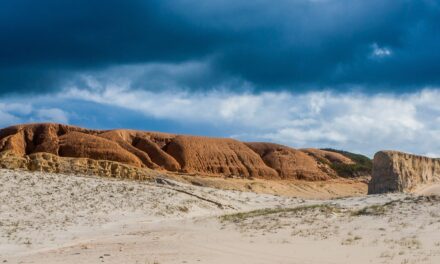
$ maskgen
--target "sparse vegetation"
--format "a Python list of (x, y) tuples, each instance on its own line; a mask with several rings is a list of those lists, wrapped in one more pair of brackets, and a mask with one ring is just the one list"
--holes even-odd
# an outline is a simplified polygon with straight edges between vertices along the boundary
[(339, 212), (340, 208), (336, 206), (327, 204), (316, 204), (312, 205), (308, 205), (291, 208), (270, 208), (255, 210), (247, 212), (243, 212), (225, 215), (220, 217), (222, 221), (240, 222), (250, 218), (275, 214), (286, 213), (296, 213), (313, 210), (318, 210), (323, 213)]
[(353, 236), (355, 237), (350, 237), (346, 239), (341, 242), (341, 245), (351, 245), (355, 243), (355, 242), (360, 240), (363, 238), (359, 236)]
[(336, 171), (338, 175), (342, 177), (351, 178), (370, 174), (372, 170), (372, 160), (365, 156), (345, 151), (332, 149), (330, 148), (326, 148), (325, 151), (329, 151), (341, 154), (347, 157), (352, 160), (355, 164), (332, 163), (328, 164), (332, 169)]
[[(237, 240), (233, 246), (244, 245), (244, 249), (252, 247), (272, 250), (271, 246), (288, 250), (293, 246), (298, 247), (300, 252), (313, 242), (320, 249), (334, 243), (336, 249), (343, 253), (366, 248), (370, 262), (429, 263), (440, 249), (440, 242), (435, 235), (440, 228), (439, 197), (407, 194), (396, 194), (354, 197), (330, 200), (314, 200), (216, 190), (178, 183), (174, 186), (86, 177), (67, 177), (55, 174), (3, 171), (2, 188), (8, 191), (0, 192), (0, 201), (3, 201), (0, 216), (0, 242), (16, 245), (26, 250), (38, 250), (41, 246), (64, 243), (59, 234), (66, 234), (67, 239), (76, 239), (65, 230), (100, 230), (96, 227), (114, 220), (122, 221), (112, 227), (118, 237), (123, 229), (124, 235), (118, 238), (118, 243), (108, 243), (109, 249), (87, 240), (59, 254), (66, 256), (87, 258), (91, 256), (106, 262), (112, 258), (116, 261), (129, 254), (138, 255), (136, 262), (148, 264), (163, 263), (167, 259), (158, 254), (143, 256), (144, 247), (133, 247), (131, 242), (146, 241), (153, 247), (175, 247), (175, 243), (186, 241), (202, 244), (207, 241), (206, 234), (210, 236), (209, 241), (215, 243), (227, 236)], [(137, 225), (139, 217), (165, 222), (177, 232), (152, 229), (148, 223)], [(220, 223), (211, 216), (231, 211), (236, 213), (222, 216)], [(197, 263), (195, 259), (178, 259), (180, 263)], [(347, 261), (344, 254), (342, 259), (334, 254), (336, 263)], [(223, 204), (226, 211), (215, 205), (211, 200)], [(201, 249), (194, 247), (192, 254), (199, 254)], [(213, 251), (209, 249), (200, 253), (206, 256)], [(231, 243), (226, 240), (225, 248), (230, 249)], [(218, 244), (209, 244), (209, 248), (218, 248)], [(19, 263), (14, 259), (8, 259), (8, 263)], [(199, 262), (210, 262), (208, 257)], [(184, 192), (173, 190), (180, 187)]]
[(420, 241), (414, 236), (415, 237), (403, 238), (397, 242), (401, 247), (404, 247), (410, 249), (420, 249), (422, 245)]
[(373, 206), (368, 206), (356, 211), (352, 212), (352, 216), (366, 216), (364, 215), (371, 216), (375, 216), (384, 215), (386, 212), (386, 207), (383, 205), (371, 205)]

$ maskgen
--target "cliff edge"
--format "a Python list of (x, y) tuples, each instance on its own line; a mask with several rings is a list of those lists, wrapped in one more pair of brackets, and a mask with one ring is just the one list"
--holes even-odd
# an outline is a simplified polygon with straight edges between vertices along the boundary
[(440, 183), (440, 159), (436, 159), (395, 151), (381, 151), (376, 153), (373, 160), (373, 165), (372, 178), (367, 189), (369, 194), (374, 194), (390, 192), (410, 192), (415, 190), (419, 187), (429, 184)]
[[(0, 130), (0, 158), (16, 156), (18, 159), (9, 158), (0, 162), (1, 167), (13, 167), (15, 163), (11, 160), (19, 161), (27, 165), (16, 166), (31, 168), (34, 160), (41, 160), (45, 164), (50, 164), (42, 167), (44, 170), (61, 172), (75, 163), (75, 159), (81, 159), (83, 164), (90, 164), (93, 171), (105, 171), (105, 174), (111, 174), (117, 170), (108, 168), (124, 168), (123, 171), (139, 172), (135, 168), (221, 177), (275, 179), (289, 179), (313, 181), (326, 180), (341, 177), (349, 178), (351, 174), (356, 177), (355, 173), (344, 175), (338, 172), (340, 167), (352, 168), (356, 162), (340, 153), (315, 149), (300, 150), (278, 144), (251, 142), (247, 143), (228, 138), (217, 138), (120, 129), (114, 130), (94, 130), (59, 124), (42, 123), (11, 126)], [(46, 152), (45, 156), (35, 155)], [(96, 165), (94, 161), (101, 161)], [(121, 177), (119, 171), (116, 176)]]

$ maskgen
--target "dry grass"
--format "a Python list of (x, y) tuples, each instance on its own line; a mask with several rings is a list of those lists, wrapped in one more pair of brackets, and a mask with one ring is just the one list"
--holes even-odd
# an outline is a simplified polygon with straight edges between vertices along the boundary
[(379, 216), (384, 215), (387, 211), (387, 205), (389, 204), (381, 204), (377, 205), (373, 205), (365, 207), (359, 210), (354, 211), (350, 214), (353, 216)]
[(220, 219), (223, 221), (228, 221), (237, 223), (245, 220), (251, 218), (270, 215), (276, 214), (287, 213), (292, 213), (294, 214), (307, 211), (318, 210), (323, 213), (333, 213), (340, 212), (340, 208), (334, 205), (326, 204), (314, 204), (312, 205), (308, 205), (300, 206), (292, 208), (270, 208), (255, 210), (247, 212), (242, 212), (231, 214), (221, 216)]

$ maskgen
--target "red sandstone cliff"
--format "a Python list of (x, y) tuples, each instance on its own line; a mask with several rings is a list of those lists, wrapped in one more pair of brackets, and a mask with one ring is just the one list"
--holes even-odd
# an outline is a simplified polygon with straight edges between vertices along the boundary
[(337, 172), (332, 169), (332, 164), (353, 164), (352, 160), (339, 153), (314, 149), (298, 150), (277, 144), (267, 143), (245, 143), (232, 139), (213, 138), (128, 130), (92, 130), (71, 126), (56, 124), (29, 124), (13, 126), (0, 130), (0, 151), (14, 154), (18, 156), (26, 156), (37, 153), (49, 153), (59, 157), (84, 158), (117, 162), (135, 167), (217, 176), (253, 178), (280, 179), (323, 180), (338, 177)]

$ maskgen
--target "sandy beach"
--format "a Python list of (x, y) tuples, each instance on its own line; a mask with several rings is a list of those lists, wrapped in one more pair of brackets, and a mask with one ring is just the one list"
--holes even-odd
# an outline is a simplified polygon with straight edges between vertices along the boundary
[(81, 176), (32, 172), (0, 170), (0, 261), (7, 263), (353, 263), (353, 258), (358, 263), (438, 263), (440, 259), (440, 228), (439, 199), (435, 196), (418, 196), (406, 194), (396, 194), (364, 196), (323, 200), (314, 200), (199, 187), (167, 180), (160, 183), (154, 183)]

